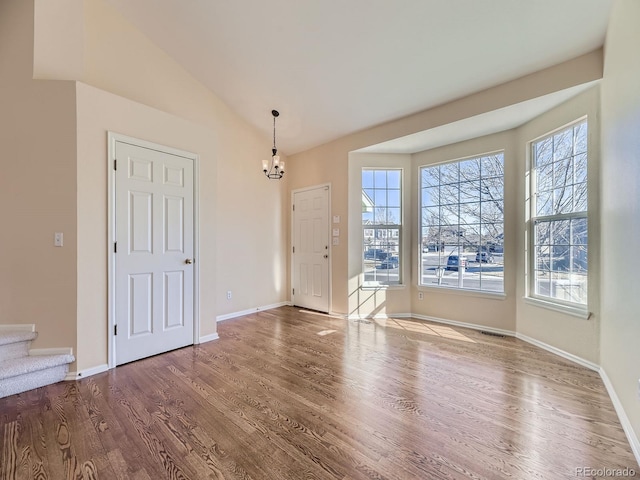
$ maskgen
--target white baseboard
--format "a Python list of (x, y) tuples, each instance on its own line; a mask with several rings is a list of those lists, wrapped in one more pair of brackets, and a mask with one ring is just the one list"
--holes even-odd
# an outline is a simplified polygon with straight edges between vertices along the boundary
[(445, 319), (441, 318), (414, 314), (410, 317), (428, 321), (455, 326), (472, 329), (478, 331), (484, 331), (511, 337), (516, 336), (515, 332), (510, 330), (500, 329), (492, 327), (469, 323)]
[(292, 304), (286, 301), (273, 304), (262, 306), (257, 307), (250, 309), (245, 310), (217, 316), (215, 321), (219, 322), (246, 315), (253, 313), (272, 309), (284, 306), (288, 306)]
[(206, 343), (210, 341), (218, 340), (219, 339), (219, 335), (217, 333), (213, 333), (211, 334), (199, 337), (198, 345), (199, 344), (201, 344)]
[(384, 320), (392, 318), (411, 318), (412, 314), (405, 313), (401, 313), (389, 315), (385, 313), (386, 314), (373, 314), (375, 315), (367, 314), (349, 314), (347, 317), (348, 320), (361, 320), (380, 319)]
[(68, 372), (64, 380), (67, 381), (73, 381), (78, 380), (110, 370), (107, 364), (103, 364), (91, 368), (79, 371)]
[(63, 347), (59, 348), (51, 348), (29, 349), (29, 356), (37, 356), (60, 355), (73, 355), (73, 349), (70, 347)]
[(13, 330), (13, 331), (17, 330), (22, 331), (35, 332), (35, 324), (0, 324), (0, 331), (5, 330)]
[(601, 366), (598, 371), (601, 377), (614, 406), (617, 415), (632, 449), (634, 455), (639, 466), (640, 464), (640, 440), (639, 440), (616, 392), (609, 378), (604, 369)]
[(590, 361), (584, 359), (576, 355), (567, 352), (556, 347), (552, 346), (523, 334), (517, 332), (516, 338), (541, 348), (551, 353), (553, 353), (596, 372), (600, 372), (600, 366)]

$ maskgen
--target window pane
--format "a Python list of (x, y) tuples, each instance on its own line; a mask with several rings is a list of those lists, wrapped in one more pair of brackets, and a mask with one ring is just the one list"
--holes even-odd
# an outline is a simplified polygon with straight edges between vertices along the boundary
[(571, 247), (572, 265), (572, 272), (579, 273), (583, 274), (587, 272), (587, 247), (583, 245), (580, 245)]
[(553, 139), (554, 159), (557, 160), (568, 158), (572, 154), (573, 148), (573, 133), (572, 129), (568, 129), (554, 135)]
[(427, 168), (422, 168), (421, 173), (421, 182), (423, 187), (431, 187), (439, 185), (439, 167), (425, 167)]
[[(424, 285), (437, 285), (456, 288), (504, 292), (503, 238), (504, 202), (503, 153), (493, 155), (468, 159), (435, 167), (422, 167), (421, 172), (421, 204), (422, 248), (420, 256), (420, 282)], [(432, 173), (436, 167), (440, 170), (438, 180)], [(435, 205), (436, 200), (440, 202), (439, 210)]]
[(587, 183), (581, 183), (574, 185), (574, 201), (573, 212), (583, 212), (587, 211)]
[(473, 182), (460, 182), (459, 187), (460, 203), (475, 202), (480, 201), (480, 181), (475, 181)]
[(534, 144), (534, 154), (535, 166), (539, 168), (549, 164), (553, 161), (553, 137), (549, 137), (545, 139)]
[(556, 214), (571, 213), (573, 210), (573, 194), (572, 196), (573, 191), (572, 186), (568, 184), (568, 186), (556, 189), (553, 192), (553, 209), (552, 214)]
[(571, 220), (572, 236), (571, 244), (576, 245), (587, 245), (587, 218), (579, 218)]
[(443, 185), (455, 183), (457, 184), (459, 181), (459, 174), (458, 163), (451, 163), (451, 164), (440, 165), (440, 184)]
[(552, 243), (555, 245), (570, 245), (570, 220), (564, 220), (562, 221), (557, 221), (551, 222), (552, 230)]
[(554, 162), (553, 167), (553, 187), (557, 189), (573, 183), (573, 177), (572, 162), (570, 158)]
[(479, 224), (481, 221), (480, 211), (481, 213), (480, 205), (480, 201), (475, 203), (471, 203), (461, 204), (460, 209), (460, 217), (461, 223), (468, 224)]
[(504, 176), (504, 158), (503, 154), (498, 154), (485, 157), (482, 157), (481, 162), (481, 174), (483, 178), (497, 177), (502, 179)]
[[(399, 284), (401, 282), (400, 273), (401, 243), (401, 223), (402, 219), (401, 202), (401, 170), (397, 169), (384, 170), (380, 169), (363, 169), (362, 173), (363, 235), (363, 272), (365, 281), (377, 285)], [(388, 227), (388, 225), (398, 225), (398, 227)]]
[(385, 222), (389, 225), (397, 225), (401, 224), (401, 217), (400, 208), (392, 207), (394, 208), (388, 208), (387, 211), (387, 222)]
[(391, 207), (400, 207), (401, 203), (401, 194), (400, 190), (394, 189), (389, 189), (388, 192), (387, 201), (387, 205)]
[(443, 185), (440, 190), (440, 200), (442, 205), (457, 205), (459, 202), (459, 184), (451, 184)]
[(440, 201), (439, 198), (439, 187), (432, 187), (428, 188), (422, 188), (422, 206), (424, 207), (429, 206), (433, 206), (438, 205)]
[(588, 123), (584, 122), (574, 127), (576, 128), (574, 129), (575, 135), (575, 153), (580, 153), (587, 152), (587, 124)]
[(587, 154), (579, 154), (574, 159), (574, 183), (579, 183), (586, 182), (587, 178)]
[(386, 189), (387, 187), (387, 172), (384, 170), (373, 170), (374, 174), (374, 186), (375, 188)]
[(545, 216), (553, 214), (553, 191), (547, 191), (545, 192), (541, 192), (537, 195), (536, 200), (536, 216)]
[(461, 161), (459, 165), (459, 169), (460, 181), (474, 181), (480, 179), (480, 174), (481, 166), (480, 159), (471, 159), (469, 160)]
[(396, 189), (400, 189), (401, 187), (401, 172), (398, 170), (388, 170), (387, 173), (387, 188)]

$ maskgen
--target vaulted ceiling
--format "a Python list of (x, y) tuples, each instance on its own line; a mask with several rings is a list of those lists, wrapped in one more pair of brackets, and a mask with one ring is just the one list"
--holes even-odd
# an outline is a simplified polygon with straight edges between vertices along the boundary
[(354, 132), (424, 110), (519, 77), (595, 50), (603, 44), (613, 0), (334, 0), (311, 1), (290, 0), (106, 0), (136, 27), (251, 124), (269, 136), (272, 125), (271, 109), (278, 109), (278, 147), (284, 153), (290, 155)]

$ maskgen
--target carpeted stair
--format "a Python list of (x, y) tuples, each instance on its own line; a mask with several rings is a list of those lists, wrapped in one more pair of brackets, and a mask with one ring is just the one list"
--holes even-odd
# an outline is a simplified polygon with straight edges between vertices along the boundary
[(74, 356), (69, 354), (45, 355), (29, 355), (30, 342), (37, 337), (37, 332), (24, 329), (0, 329), (0, 398), (26, 391), (61, 381), (67, 375), (69, 364), (75, 360)]

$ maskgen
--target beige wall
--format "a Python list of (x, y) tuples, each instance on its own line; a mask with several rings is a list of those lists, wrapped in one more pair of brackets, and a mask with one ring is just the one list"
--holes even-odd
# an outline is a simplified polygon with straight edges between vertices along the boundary
[[(90, 344), (106, 349), (106, 322), (107, 132), (111, 131), (196, 153), (200, 162), (199, 200), (200, 250), (198, 261), (200, 276), (200, 335), (215, 333), (217, 316), (286, 301), (285, 215), (287, 211), (285, 182), (268, 181), (262, 174), (260, 160), (270, 153), (270, 142), (243, 122), (218, 99), (106, 5), (98, 1), (85, 1), (84, 6), (86, 42), (85, 47), (85, 81), (92, 85), (78, 84), (78, 172), (79, 286), (83, 291), (78, 304), (79, 338), (92, 340), (80, 360), (80, 370), (106, 362), (105, 351), (90, 350)], [(227, 300), (225, 293), (232, 290), (232, 300)]]
[[(516, 257), (518, 269), (516, 298), (517, 302), (517, 332), (574, 355), (597, 365), (600, 361), (599, 350), (600, 295), (599, 188), (600, 143), (599, 87), (596, 86), (542, 115), (517, 130), (517, 197), (519, 206), (515, 220), (516, 224), (518, 253)], [(530, 141), (577, 120), (584, 116), (588, 117), (588, 183), (589, 260), (588, 310), (592, 313), (589, 319), (559, 312), (528, 303), (524, 298), (526, 294), (525, 281), (525, 235), (526, 227), (525, 206), (522, 202), (525, 197), (525, 181), (527, 170), (527, 145)]]
[[(412, 240), (415, 232), (412, 220), (414, 216), (413, 202), (411, 202), (414, 180), (410, 155), (358, 153), (351, 153), (349, 157), (349, 179), (348, 238), (355, 239), (348, 244), (348, 314), (355, 317), (382, 316), (389, 314), (411, 313), (410, 297), (412, 281)], [(364, 277), (362, 270), (363, 249), (362, 238), (362, 167), (375, 168), (402, 168), (402, 251), (400, 268), (402, 272), (402, 285), (385, 288), (363, 287)]]
[[(292, 155), (289, 164), (289, 190), (330, 182), (332, 186), (331, 210), (333, 215), (340, 214), (344, 220), (348, 212), (349, 170), (349, 153), (368, 146), (471, 117), (566, 88), (599, 79), (602, 74), (602, 51), (599, 50), (573, 60), (432, 109), (341, 138), (307, 151)], [(351, 240), (348, 236), (341, 238), (341, 246), (332, 248), (332, 312), (348, 315), (355, 285), (349, 273)], [(447, 310), (436, 310), (444, 319), (447, 313), (461, 318), (467, 307), (456, 307), (457, 311)], [(388, 311), (392, 313), (407, 313), (408, 309), (417, 304), (399, 306), (399, 311)], [(514, 309), (503, 302), (499, 308), (503, 314)], [(495, 325), (513, 325), (513, 321), (499, 320)], [(411, 297), (417, 297), (417, 293), (412, 286)], [(375, 304), (379, 305), (380, 301), (376, 300)]]
[(636, 457), (640, 459), (640, 406), (638, 382), (640, 378), (640, 349), (637, 344), (640, 337), (640, 299), (637, 276), (640, 271), (640, 155), (640, 50), (640, 3), (636, 0), (618, 0), (614, 6), (605, 43), (606, 58), (601, 97), (602, 131), (602, 290), (601, 365), (611, 381), (634, 432)]
[[(2, 238), (0, 252), (0, 324), (36, 323), (40, 335), (32, 347), (76, 347), (75, 311), (76, 307), (76, 167), (75, 88), (74, 82), (45, 82), (32, 80), (34, 7), (32, 2), (21, 0), (3, 0), (0, 4), (0, 141), (2, 146), (0, 184), (0, 218), (2, 222)], [(53, 247), (54, 232), (63, 232), (64, 247)]]
[[(517, 214), (519, 202), (517, 195), (517, 178), (518, 166), (517, 145), (515, 145), (515, 134), (513, 130), (413, 154), (413, 162), (415, 182), (413, 205), (418, 205), (419, 200), (417, 187), (420, 167), (500, 150), (504, 150), (505, 180), (505, 229), (504, 260), (505, 264), (504, 281), (505, 295), (475, 294), (439, 288), (418, 287), (418, 272), (415, 268), (411, 286), (411, 298), (412, 312), (415, 314), (474, 324), (504, 330), (515, 331), (515, 298), (517, 277), (516, 264), (517, 253), (516, 238), (516, 224), (512, 220)], [(412, 247), (414, 258), (412, 265), (418, 265), (419, 237), (416, 233)], [(419, 291), (424, 293), (424, 299), (420, 300), (418, 296)], [(413, 218), (415, 223), (419, 217), (417, 211)]]
[[(2, 1), (0, 56), (2, 63), (2, 142), (5, 147), (3, 185), (0, 194), (5, 224), (15, 226), (15, 234), (4, 243), (0, 281), (0, 323), (36, 323), (41, 334), (37, 347), (72, 346), (77, 354), (76, 370), (81, 371), (107, 364), (107, 131), (111, 131), (199, 154), (199, 158), (200, 328), (201, 337), (215, 333), (217, 316), (287, 301), (286, 217), (288, 210), (286, 182), (268, 181), (261, 172), (261, 160), (269, 155), (271, 144), (179, 66), (100, 0), (63, 1), (51, 12), (51, 2), (25, 0)], [(65, 247), (53, 248), (53, 231), (64, 231)], [(67, 21), (55, 22), (59, 17), (85, 20), (81, 28), (68, 28)], [(232, 290), (232, 300), (227, 300), (226, 291)], [(45, 80), (32, 81), (34, 73)], [(39, 29), (34, 32), (34, 15)]]

